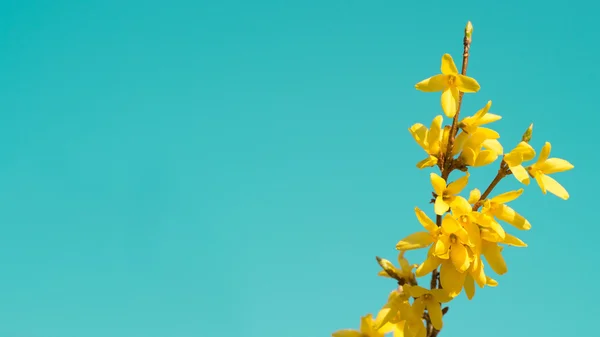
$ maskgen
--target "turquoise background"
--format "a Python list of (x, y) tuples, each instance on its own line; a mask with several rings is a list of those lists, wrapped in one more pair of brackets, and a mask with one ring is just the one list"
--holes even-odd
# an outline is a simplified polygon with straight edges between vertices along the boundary
[[(597, 239), (600, 233), (596, 216), (599, 71), (597, 3), (578, 1), (328, 1), (7, 1), (0, 2), (0, 286), (0, 337), (148, 337), (229, 336), (286, 337), (325, 336), (340, 328), (357, 328), (360, 316), (380, 309), (395, 284), (378, 276), (375, 254), (396, 261), (395, 242), (420, 228), (412, 209), (417, 206), (427, 209), (431, 191), (428, 170), (418, 171), (414, 164), (425, 157), (406, 129), (415, 122), (429, 123), (440, 112), (439, 95), (415, 91), (415, 83), (439, 72), (442, 53), (451, 53), (459, 64), (464, 24), (471, 19), (475, 28), (469, 72), (482, 86), (480, 93), (466, 96), (462, 111), (470, 115), (493, 99), (491, 111), (504, 117), (492, 126), (501, 133), (505, 150), (511, 150), (531, 121), (535, 123), (532, 144), (538, 152), (545, 141), (553, 142), (552, 156), (569, 160), (576, 169), (553, 176), (572, 194), (567, 202), (542, 193), (534, 183), (512, 206), (531, 221), (533, 228), (524, 234), (504, 226), (528, 243), (530, 247), (504, 250), (509, 269), (497, 288), (478, 289), (473, 302), (462, 296), (452, 303), (441, 336), (593, 336), (598, 313)], [(497, 169), (497, 164), (473, 172), (469, 188), (485, 188)], [(511, 176), (499, 184), (498, 193), (520, 187)], [(406, 255), (417, 264), (423, 251)]]

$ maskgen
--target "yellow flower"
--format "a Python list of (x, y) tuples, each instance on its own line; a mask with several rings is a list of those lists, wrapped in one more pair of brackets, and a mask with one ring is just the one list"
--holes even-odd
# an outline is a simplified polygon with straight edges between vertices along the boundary
[(442, 221), (442, 235), (439, 236), (435, 244), (434, 255), (442, 259), (450, 259), (458, 271), (462, 272), (466, 271), (470, 264), (466, 246), (471, 244), (468, 232), (449, 214), (447, 214)]
[(435, 173), (431, 173), (430, 177), (433, 188), (437, 196), (436, 197), (434, 208), (436, 215), (442, 215), (452, 207), (452, 204), (456, 198), (456, 195), (462, 191), (466, 186), (468, 182), (469, 173), (466, 174), (466, 175), (447, 185), (445, 180)]
[(393, 337), (426, 337), (427, 331), (426, 333), (426, 328), (422, 319), (418, 319), (414, 319), (406, 320), (402, 320), (397, 323), (393, 325), (391, 329), (387, 329), (386, 333), (393, 331)]
[(416, 89), (426, 92), (435, 92), (442, 91), (441, 102), (442, 108), (444, 112), (449, 118), (453, 118), (457, 111), (458, 107), (459, 92), (472, 93), (479, 91), (480, 87), (476, 80), (470, 77), (460, 74), (452, 58), (449, 54), (444, 54), (442, 58), (441, 67), (441, 74), (435, 75), (416, 84)]
[(368, 313), (368, 315), (361, 317), (360, 330), (345, 329), (336, 331), (332, 335), (332, 337), (384, 337), (384, 334), (379, 332), (374, 328), (372, 315)]
[(478, 225), (480, 214), (472, 209), (470, 202), (462, 197), (458, 196), (455, 201), (452, 210), (452, 214), (462, 228), (464, 228), (468, 234), (469, 239), (467, 245), (471, 247), (479, 247), (481, 242), (480, 234), (480, 230)]
[(528, 185), (530, 181), (528, 171), (522, 166), (522, 162), (532, 160), (535, 156), (535, 150), (526, 142), (522, 141), (511, 151), (508, 154), (504, 155), (504, 161), (508, 166), (515, 178), (523, 184)]
[[(462, 290), (466, 277), (468, 273), (457, 270), (453, 262), (449, 260), (444, 260), (440, 266), (440, 283), (443, 288), (453, 297), (458, 295)], [(470, 250), (466, 250), (469, 255), (468, 259), (473, 260), (472, 253)]]
[(402, 320), (405, 320), (411, 318), (412, 312), (411, 306), (409, 302), (409, 297), (410, 297), (406, 291), (410, 286), (406, 284), (402, 289), (402, 291), (393, 290), (388, 297), (388, 301), (378, 313), (373, 324), (374, 328), (380, 332), (385, 334), (394, 330), (394, 325), (398, 323)]
[(518, 198), (522, 193), (524, 189), (519, 189), (519, 190), (507, 192), (494, 197), (490, 199), (485, 200), (483, 206), (481, 213), (484, 215), (491, 215), (502, 221), (506, 222), (521, 230), (528, 230), (532, 227), (529, 221), (505, 204)]
[(499, 138), (499, 134), (491, 129), (483, 128), (478, 128), (471, 133), (461, 133), (456, 138), (456, 145), (462, 149), (460, 156), (464, 163), (469, 166), (478, 167), (484, 166), (490, 164), (496, 160), (498, 156), (503, 153), (503, 147), (497, 139)]
[(445, 289), (433, 289), (429, 290), (419, 286), (412, 286), (409, 290), (410, 295), (415, 298), (413, 305), (413, 309), (417, 317), (421, 317), (425, 309), (427, 309), (431, 322), (435, 329), (441, 330), (443, 326), (441, 304), (439, 303), (445, 303), (451, 301), (452, 298)]
[(407, 284), (400, 287), (400, 291), (393, 291), (390, 295), (386, 304), (380, 311), (375, 319), (374, 326), (379, 332), (385, 334), (393, 332), (394, 337), (425, 337), (425, 329), (422, 318), (416, 314), (409, 302), (411, 286)]
[[(398, 260), (400, 268), (396, 268), (394, 265), (390, 266), (394, 269), (395, 274), (404, 279), (409, 283), (412, 281), (416, 281), (412, 270), (418, 265), (410, 265), (407, 259), (404, 257), (405, 251), (400, 251), (398, 256)], [(390, 277), (388, 273), (384, 270), (381, 270), (377, 275), (385, 277)]]
[(421, 224), (428, 232), (417, 232), (410, 235), (401, 240), (397, 243), (396, 248), (401, 251), (417, 249), (426, 247), (432, 244), (437, 238), (440, 233), (441, 229), (421, 210), (417, 207), (415, 207), (415, 212), (418, 220)]
[(409, 131), (415, 140), (425, 151), (429, 156), (425, 159), (417, 163), (417, 167), (421, 169), (427, 167), (435, 166), (437, 164), (441, 146), (440, 144), (442, 139), (442, 131), (441, 126), (443, 118), (440, 114), (433, 119), (429, 130), (422, 124), (418, 123), (409, 128)]
[[(440, 282), (443, 288), (453, 297), (459, 294), (463, 287), (467, 273), (458, 271), (451, 259), (442, 259), (435, 255), (435, 246), (432, 246), (428, 252), (425, 261), (416, 269), (416, 276), (419, 277), (425, 276), (441, 265), (440, 270)], [(469, 255), (468, 259), (473, 261), (471, 250), (467, 249)]]
[(473, 298), (475, 294), (475, 282), (481, 288), (487, 285), (488, 286), (494, 287), (498, 284), (495, 280), (485, 275), (484, 270), (484, 266), (480, 255), (476, 254), (473, 259), (471, 266), (467, 272), (464, 282), (464, 286), (465, 292), (469, 300)]
[(569, 198), (568, 192), (557, 181), (547, 175), (554, 173), (566, 171), (575, 167), (566, 160), (557, 158), (548, 158), (551, 150), (551, 144), (547, 141), (542, 149), (539, 157), (536, 163), (529, 167), (528, 170), (529, 174), (534, 177), (544, 194), (548, 191), (553, 194), (565, 200)]
[(488, 112), (491, 107), (493, 101), (489, 100), (485, 107), (478, 111), (475, 115), (464, 118), (459, 124), (462, 129), (468, 134), (472, 134), (479, 129), (486, 129), (484, 128), (480, 128), (480, 126), (500, 120), (503, 117)]
[(478, 202), (481, 197), (481, 193), (479, 189), (475, 188), (472, 190), (471, 190), (469, 195), (468, 202), (472, 205), (473, 205)]
[(486, 260), (494, 272), (499, 275), (503, 275), (507, 272), (507, 268), (506, 263), (504, 259), (501, 254), (504, 247), (499, 245), (494, 242), (490, 242), (486, 240), (482, 240), (482, 252)]
[(441, 264), (442, 260), (434, 254), (435, 252), (435, 246), (431, 246), (427, 253), (425, 261), (420, 264), (415, 271), (415, 275), (418, 277), (422, 277), (430, 273), (435, 269)]

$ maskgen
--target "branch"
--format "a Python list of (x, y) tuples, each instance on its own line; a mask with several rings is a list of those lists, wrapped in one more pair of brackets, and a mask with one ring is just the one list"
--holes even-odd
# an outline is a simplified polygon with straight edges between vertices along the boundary
[(473, 206), (471, 210), (476, 211), (482, 206), (483, 202), (489, 195), (499, 182), (506, 176), (510, 173), (510, 169), (509, 169), (507, 164), (502, 160), (500, 164), (500, 167), (496, 175), (492, 181), (481, 196), (477, 202)]

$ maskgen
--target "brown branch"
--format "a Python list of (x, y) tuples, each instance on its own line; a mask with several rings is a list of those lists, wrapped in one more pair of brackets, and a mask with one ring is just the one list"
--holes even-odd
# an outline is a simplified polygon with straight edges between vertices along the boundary
[(476, 211), (482, 206), (483, 202), (489, 195), (499, 182), (506, 176), (510, 173), (510, 171), (506, 163), (502, 160), (500, 164), (500, 167), (496, 175), (492, 181), (481, 196), (477, 202), (473, 206), (471, 210)]

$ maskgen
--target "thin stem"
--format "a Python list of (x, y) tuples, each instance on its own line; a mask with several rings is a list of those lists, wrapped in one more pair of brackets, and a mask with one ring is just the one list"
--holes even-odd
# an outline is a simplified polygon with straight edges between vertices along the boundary
[(483, 202), (489, 195), (499, 182), (506, 176), (511, 172), (508, 167), (504, 161), (501, 161), (500, 167), (496, 175), (479, 199), (473, 206), (472, 209), (473, 211), (477, 211), (481, 206)]

